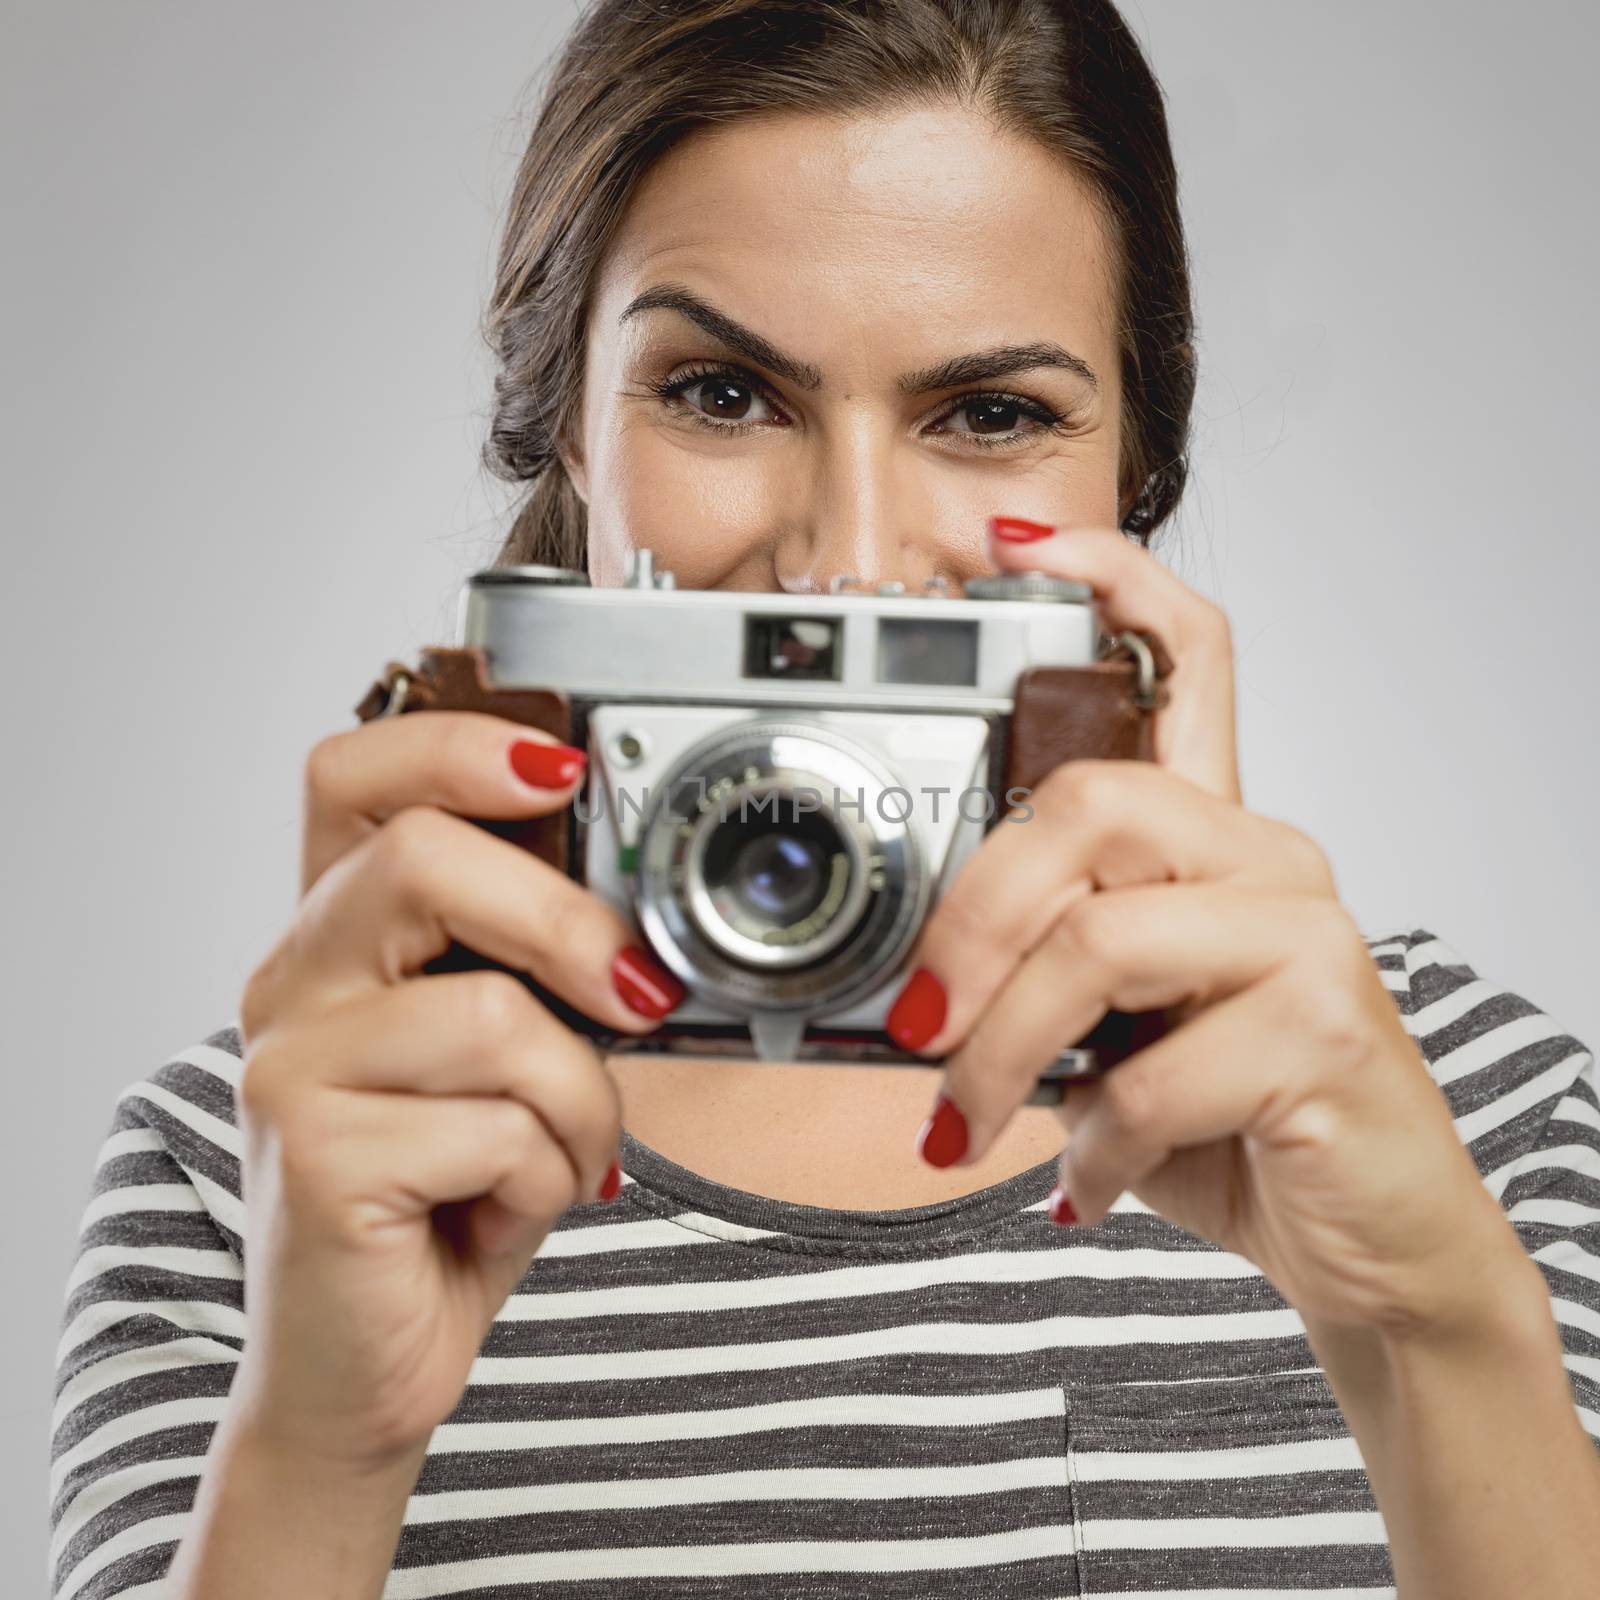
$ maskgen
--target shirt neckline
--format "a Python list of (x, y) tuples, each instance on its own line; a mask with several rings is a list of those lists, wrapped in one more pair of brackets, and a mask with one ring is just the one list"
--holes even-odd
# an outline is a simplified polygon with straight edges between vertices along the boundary
[[(701, 1232), (712, 1231), (725, 1240), (759, 1247), (802, 1248), (815, 1252), (900, 1253), (966, 1241), (1016, 1221), (1025, 1210), (1043, 1205), (1056, 1181), (1059, 1154), (994, 1185), (952, 1199), (916, 1207), (872, 1210), (834, 1208), (784, 1201), (725, 1185), (680, 1165), (622, 1129), (620, 1162), (629, 1180), (622, 1195), (663, 1218)], [(770, 1237), (742, 1238), (711, 1228), (699, 1228), (679, 1215), (685, 1212), (740, 1228), (759, 1230)]]

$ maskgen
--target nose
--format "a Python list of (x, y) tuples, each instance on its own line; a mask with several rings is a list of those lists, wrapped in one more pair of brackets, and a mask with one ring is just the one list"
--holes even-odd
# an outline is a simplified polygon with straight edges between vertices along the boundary
[(928, 515), (926, 475), (898, 449), (883, 420), (861, 414), (823, 436), (819, 429), (802, 457), (774, 555), (779, 587), (791, 593), (826, 592), (834, 578), (848, 578), (867, 585), (898, 580), (913, 588), (939, 569), (938, 552), (928, 547), (933, 521)]

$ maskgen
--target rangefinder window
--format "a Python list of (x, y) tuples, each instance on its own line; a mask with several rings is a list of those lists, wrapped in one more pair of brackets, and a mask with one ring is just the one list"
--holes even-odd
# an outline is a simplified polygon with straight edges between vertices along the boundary
[(839, 620), (835, 618), (805, 618), (753, 615), (746, 617), (744, 677), (763, 679), (840, 681), (842, 664)]
[(975, 686), (977, 682), (977, 623), (968, 621), (887, 617), (880, 620), (878, 634), (878, 681), (891, 685)]

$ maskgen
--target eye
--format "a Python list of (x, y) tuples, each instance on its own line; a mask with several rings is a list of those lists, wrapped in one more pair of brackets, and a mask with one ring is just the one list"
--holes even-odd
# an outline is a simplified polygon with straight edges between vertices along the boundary
[(651, 387), (664, 403), (696, 424), (724, 432), (741, 432), (775, 419), (755, 414), (759, 406), (770, 405), (765, 387), (748, 374), (728, 366), (710, 366), (692, 369)]
[[(938, 422), (939, 429), (964, 436), (968, 443), (985, 448), (1025, 443), (1037, 433), (1063, 431), (1070, 420), (1050, 408), (1020, 395), (995, 392), (962, 395)], [(965, 418), (969, 426), (950, 428), (945, 426), (954, 418)], [(1036, 425), (1030, 428), (1019, 426), (1024, 418)]]
[[(767, 386), (751, 373), (734, 365), (701, 363), (649, 387), (670, 410), (697, 426), (733, 436), (774, 424), (787, 425)], [(1072, 432), (1073, 419), (1025, 396), (1004, 392), (982, 392), (960, 395), (929, 431), (961, 437), (964, 448), (981, 450), (1026, 448), (1042, 434)], [(964, 420), (967, 426), (947, 426), (956, 417)]]

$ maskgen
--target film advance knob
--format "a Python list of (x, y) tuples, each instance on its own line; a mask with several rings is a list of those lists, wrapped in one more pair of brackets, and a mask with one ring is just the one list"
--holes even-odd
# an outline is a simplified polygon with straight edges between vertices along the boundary
[(967, 580), (963, 585), (965, 598), (980, 600), (1088, 603), (1092, 598), (1093, 590), (1088, 584), (1039, 572), (1023, 572), (986, 575)]
[(588, 587), (590, 581), (585, 573), (570, 569), (538, 564), (524, 564), (485, 569), (472, 575), (471, 582), (476, 586), (529, 584), (560, 587)]

